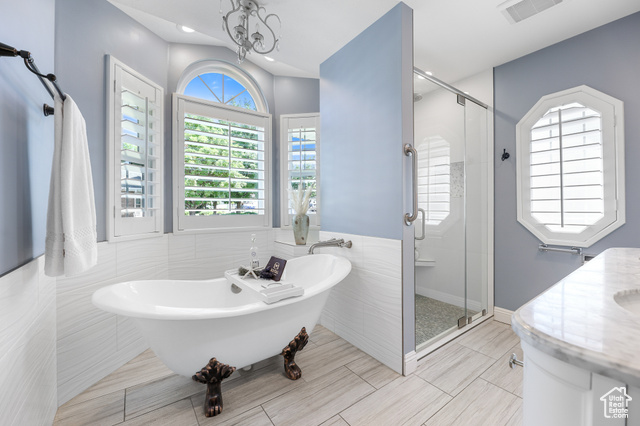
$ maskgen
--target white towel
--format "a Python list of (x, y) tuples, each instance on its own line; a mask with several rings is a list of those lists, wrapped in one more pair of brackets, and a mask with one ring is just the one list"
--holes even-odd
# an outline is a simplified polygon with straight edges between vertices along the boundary
[(47, 276), (76, 275), (94, 266), (97, 262), (97, 243), (95, 201), (85, 121), (77, 106), (70, 96), (66, 95), (64, 102), (57, 96), (55, 102), (55, 141), (47, 218), (47, 230), (45, 252), (45, 272)]

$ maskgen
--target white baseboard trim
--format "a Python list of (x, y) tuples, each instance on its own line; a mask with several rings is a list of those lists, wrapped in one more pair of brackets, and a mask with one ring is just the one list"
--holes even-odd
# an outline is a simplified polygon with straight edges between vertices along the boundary
[[(465, 307), (465, 302), (464, 298), (447, 293), (436, 290), (426, 288), (422, 287), (417, 287), (416, 292), (417, 294), (459, 307)], [(468, 309), (475, 311), (481, 311), (481, 306), (480, 302), (468, 300), (467, 305)]]
[(403, 376), (407, 376), (411, 374), (416, 371), (417, 367), (417, 362), (418, 360), (416, 351), (412, 351), (407, 354), (406, 353), (404, 357), (403, 370)]
[(511, 316), (512, 316), (514, 312), (503, 308), (498, 307), (494, 307), (494, 320), (510, 325), (511, 325)]

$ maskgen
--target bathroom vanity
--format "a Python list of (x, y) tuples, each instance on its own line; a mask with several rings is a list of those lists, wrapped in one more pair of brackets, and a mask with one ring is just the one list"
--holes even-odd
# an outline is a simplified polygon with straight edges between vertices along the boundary
[[(613, 248), (607, 250), (516, 311), (512, 317), (512, 327), (521, 340), (524, 353), (523, 426), (563, 426), (620, 425), (633, 426), (640, 425), (640, 248)], [(628, 408), (628, 419), (624, 413)]]

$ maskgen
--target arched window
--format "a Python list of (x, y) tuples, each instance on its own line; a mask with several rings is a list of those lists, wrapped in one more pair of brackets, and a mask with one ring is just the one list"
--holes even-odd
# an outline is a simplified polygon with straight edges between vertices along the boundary
[(177, 207), (174, 213), (174, 233), (210, 230), (227, 230), (231, 228), (271, 227), (270, 169), (271, 119), (265, 99), (254, 79), (239, 68), (223, 61), (206, 60), (194, 63), (183, 72), (173, 99), (174, 127), (173, 152), (174, 200)]
[(242, 108), (259, 112), (268, 112), (268, 106), (262, 93), (256, 81), (248, 74), (236, 66), (224, 61), (214, 60), (203, 60), (190, 65), (183, 73), (178, 84), (177, 93), (218, 103)]

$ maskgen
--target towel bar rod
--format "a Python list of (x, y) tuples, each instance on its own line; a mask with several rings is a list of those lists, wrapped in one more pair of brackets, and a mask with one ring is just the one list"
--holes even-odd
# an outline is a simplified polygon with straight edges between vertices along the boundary
[[(0, 57), (13, 57), (20, 56), (24, 61), (26, 68), (37, 76), (51, 97), (55, 100), (55, 95), (47, 81), (54, 87), (56, 91), (63, 100), (67, 98), (66, 97), (56, 82), (56, 76), (53, 74), (42, 74), (35, 63), (35, 62), (29, 51), (21, 50), (16, 49), (3, 43), (0, 43)], [(53, 108), (46, 104), (43, 104), (43, 111), (45, 116), (52, 115), (53, 113)]]
[(50, 82), (54, 87), (62, 100), (66, 99), (66, 97), (58, 85), (56, 81), (56, 76), (53, 74), (49, 74), (45, 75), (41, 74), (33, 58), (29, 57), (28, 59), (25, 59), (25, 64), (29, 70), (33, 72), (39, 79), (49, 93), (53, 100), (54, 95), (49, 86), (46, 84), (45, 79)]
[(557, 252), (574, 254), (578, 255), (582, 255), (582, 248), (575, 247), (571, 247), (570, 249), (559, 248), (555, 247), (549, 247), (548, 245), (544, 244), (539, 244), (539, 248), (538, 246), (539, 251), (546, 251)]

